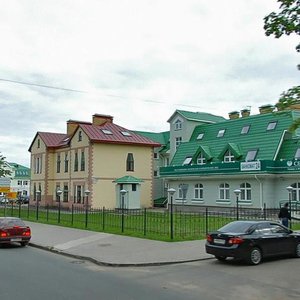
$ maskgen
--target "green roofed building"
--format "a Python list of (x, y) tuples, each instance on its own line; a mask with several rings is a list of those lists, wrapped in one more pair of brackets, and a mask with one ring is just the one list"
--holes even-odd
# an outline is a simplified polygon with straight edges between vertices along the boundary
[[(290, 196), (293, 203), (300, 203), (300, 129), (290, 133), (289, 128), (294, 121), (300, 117), (300, 110), (294, 109), (289, 109), (282, 111), (274, 111), (273, 107), (269, 105), (260, 107), (260, 113), (256, 115), (250, 115), (248, 110), (241, 111), (241, 117), (239, 112), (231, 112), (228, 119), (215, 116), (203, 115), (210, 118), (196, 118), (201, 114), (176, 111), (169, 120), (170, 126), (170, 164), (160, 168), (160, 178), (164, 180), (166, 187), (175, 189), (174, 205), (187, 205), (195, 207), (208, 206), (234, 207), (238, 196), (239, 205), (244, 207), (261, 208), (265, 205), (269, 208), (278, 208), (281, 203), (288, 201)], [(288, 185), (294, 189), (289, 195), (287, 189)], [(234, 194), (235, 190), (239, 190), (241, 194)]]

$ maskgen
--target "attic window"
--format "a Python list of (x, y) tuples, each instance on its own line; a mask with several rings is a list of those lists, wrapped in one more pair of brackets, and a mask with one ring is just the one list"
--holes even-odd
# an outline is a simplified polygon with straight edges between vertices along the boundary
[(174, 124), (175, 126), (175, 130), (181, 130), (182, 128), (182, 121), (178, 119), (177, 119)]
[(186, 157), (183, 163), (183, 165), (187, 165), (191, 163), (192, 159), (192, 158), (193, 157), (189, 156), (187, 157)]
[(278, 121), (272, 121), (274, 122), (270, 122), (267, 127), (267, 130), (274, 130), (276, 128), (277, 122)]
[(125, 131), (121, 131), (121, 134), (124, 136), (131, 136), (131, 134), (129, 132)]
[(112, 135), (113, 133), (109, 130), (105, 129), (101, 129), (104, 134), (108, 135)]
[(294, 159), (295, 158), (296, 159), (300, 159), (300, 149), (299, 147), (296, 151)]
[(204, 133), (200, 133), (199, 135), (198, 133), (197, 140), (202, 140), (204, 136)]
[(247, 153), (245, 160), (245, 161), (249, 162), (247, 161), (251, 161), (255, 160), (258, 150), (256, 149), (254, 150), (249, 150)]
[(225, 129), (221, 129), (221, 131), (220, 129), (217, 135), (217, 137), (223, 137), (225, 133)]
[(242, 128), (241, 133), (242, 134), (248, 134), (250, 127), (250, 125), (246, 125)]

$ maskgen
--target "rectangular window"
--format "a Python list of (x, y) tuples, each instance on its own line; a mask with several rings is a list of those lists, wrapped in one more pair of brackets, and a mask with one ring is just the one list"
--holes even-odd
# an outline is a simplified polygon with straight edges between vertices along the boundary
[(83, 186), (79, 185), (75, 185), (74, 188), (74, 203), (84, 203), (83, 194)]
[(250, 127), (250, 125), (247, 125), (243, 127), (241, 131), (241, 134), (248, 134)]
[(61, 154), (57, 154), (57, 173), (60, 173), (61, 160), (60, 155)]
[(202, 152), (201, 152), (198, 157), (197, 159), (197, 163), (198, 165), (202, 165), (206, 164), (206, 159), (203, 154)]
[(225, 129), (221, 129), (221, 131), (220, 129), (217, 135), (218, 139), (220, 137), (223, 137), (225, 133)]
[(277, 122), (278, 121), (272, 121), (274, 122), (269, 122), (268, 126), (267, 127), (268, 132), (270, 130), (274, 130), (276, 128)]
[(158, 159), (159, 157), (157, 152), (154, 152), (154, 159)]
[(177, 149), (181, 143), (182, 141), (182, 137), (176, 137), (175, 142), (175, 150), (177, 150)]
[(82, 141), (82, 133), (81, 129), (78, 133), (78, 140), (79, 142)]
[(175, 124), (175, 130), (181, 130), (182, 128), (182, 121), (178, 119), (179, 120), (176, 120), (174, 124)]
[(255, 160), (258, 150), (249, 150), (247, 153), (245, 160), (246, 161), (251, 161)]
[(65, 153), (64, 168), (64, 172), (68, 172), (68, 168), (69, 162), (68, 157), (68, 153)]
[(295, 158), (294, 156), (295, 159), (300, 159), (300, 148), (298, 148), (295, 154)]
[(81, 165), (80, 169), (81, 171), (85, 171), (85, 155), (83, 150), (81, 153)]
[(20, 180), (18, 180), (17, 185), (22, 185), (22, 181)]
[(198, 133), (197, 140), (202, 140), (204, 136), (204, 133), (200, 133), (199, 135)]
[(78, 171), (78, 154), (79, 153), (75, 152), (74, 167), (74, 172)]
[(192, 159), (192, 158), (193, 157), (189, 156), (187, 157), (186, 157), (183, 163), (183, 165), (187, 165), (191, 163)]
[(69, 197), (68, 193), (69, 195), (68, 189), (68, 185), (64, 185), (63, 194), (63, 202), (68, 202), (68, 195)]
[(223, 161), (226, 163), (234, 162), (235, 161), (235, 157), (234, 156), (230, 150), (229, 150), (225, 153)]
[(136, 191), (137, 189), (137, 184), (132, 184), (132, 191)]

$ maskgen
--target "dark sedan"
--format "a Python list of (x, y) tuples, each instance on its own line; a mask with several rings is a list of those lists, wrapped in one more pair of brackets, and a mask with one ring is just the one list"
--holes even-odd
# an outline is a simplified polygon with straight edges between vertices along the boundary
[(244, 260), (250, 264), (255, 265), (259, 264), (265, 257), (288, 255), (296, 257), (300, 257), (300, 234), (292, 231), (277, 222), (267, 221), (234, 221), (224, 226), (215, 232), (212, 232), (207, 235), (206, 248), (206, 252), (215, 256), (219, 260), (224, 260), (228, 257)]
[(25, 224), (21, 219), (13, 217), (0, 217), (0, 243), (3, 244), (9, 244), (17, 242), (21, 244), (21, 246), (26, 246), (29, 242), (31, 238), (31, 232), (30, 227)]

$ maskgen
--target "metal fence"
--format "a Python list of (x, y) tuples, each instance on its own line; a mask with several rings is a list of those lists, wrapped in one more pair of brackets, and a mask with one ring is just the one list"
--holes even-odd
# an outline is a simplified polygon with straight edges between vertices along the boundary
[(265, 207), (262, 209), (253, 209), (241, 207), (237, 208), (203, 207), (201, 211), (195, 212), (182, 211), (178, 210), (173, 211), (164, 209), (145, 209), (133, 210), (121, 209), (89, 208), (87, 209), (73, 205), (71, 209), (64, 209), (59, 207), (39, 206), (9, 204), (0, 206), (0, 216), (12, 216), (19, 217), (25, 220), (92, 230), (96, 231), (128, 235), (161, 240), (190, 240), (204, 238), (207, 232), (215, 230), (228, 223), (236, 219), (245, 220), (278, 220), (277, 216), (279, 209), (269, 209)]

